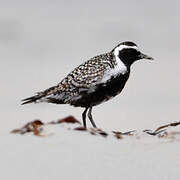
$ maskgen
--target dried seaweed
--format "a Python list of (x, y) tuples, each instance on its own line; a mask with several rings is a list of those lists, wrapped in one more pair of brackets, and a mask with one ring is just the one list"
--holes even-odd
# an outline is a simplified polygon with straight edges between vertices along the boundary
[(166, 125), (161, 126), (159, 127), (155, 130), (154, 131), (147, 129), (142, 132), (144, 132), (150, 135), (157, 136), (155, 135), (159, 135), (159, 138), (163, 132), (164, 133), (165, 133), (167, 129), (166, 128), (170, 127), (174, 127), (180, 125), (180, 121), (178, 122), (170, 123)]
[(23, 134), (31, 132), (35, 135), (38, 136), (40, 136), (40, 134), (42, 131), (43, 130), (42, 127), (44, 124), (42, 121), (38, 120), (33, 120), (35, 121), (32, 121), (26, 124), (22, 127), (19, 129), (12, 130), (11, 133), (16, 133)]
[(66, 117), (62, 119), (60, 119), (56, 121), (52, 121), (49, 123), (47, 124), (55, 124), (68, 123), (72, 123), (72, 124), (76, 123), (81, 124), (80, 121), (79, 121), (75, 118), (73, 116), (70, 116)]
[(82, 127), (78, 127), (74, 128), (74, 130), (81, 131), (87, 131), (87, 129), (86, 128), (81, 126)]
[[(21, 127), (22, 128), (12, 130), (11, 133), (16, 133), (20, 134), (33, 133), (33, 135), (42, 137), (43, 127), (46, 125), (52, 124), (53, 125), (58, 125), (66, 123), (67, 124), (82, 124), (77, 119), (72, 116), (69, 116), (62, 119), (60, 119), (56, 121), (52, 121), (48, 123), (44, 123), (40, 120), (38, 119), (30, 122)], [(176, 139), (177, 135), (180, 135), (180, 132), (178, 131), (168, 131), (167, 128), (170, 127), (174, 127), (180, 125), (180, 121), (178, 122), (170, 123), (166, 125), (161, 126), (157, 128), (153, 131), (153, 130), (148, 129), (141, 131), (147, 134), (152, 136), (156, 136), (160, 138), (167, 138), (171, 140), (172, 140)], [(85, 131), (92, 135), (99, 135), (103, 137), (106, 137), (112, 134), (109, 134), (105, 131), (101, 129), (95, 128), (85, 128), (82, 126), (71, 128), (71, 126), (68, 126), (67, 129), (70, 130), (81, 131)], [(135, 130), (131, 130), (133, 131), (122, 132), (118, 131), (112, 131), (114, 137), (118, 139), (123, 139), (123, 137), (128, 136), (132, 136), (136, 135)]]
[(160, 130), (168, 127), (172, 127), (180, 125), (180, 121), (178, 122), (176, 122), (165, 125), (159, 127), (153, 132), (156, 132)]
[(118, 139), (122, 139), (124, 135), (128, 136), (127, 135), (129, 136), (133, 136), (135, 134), (133, 133), (137, 131), (133, 130), (132, 131), (124, 132), (125, 133), (118, 131), (111, 131), (113, 132), (115, 137)]

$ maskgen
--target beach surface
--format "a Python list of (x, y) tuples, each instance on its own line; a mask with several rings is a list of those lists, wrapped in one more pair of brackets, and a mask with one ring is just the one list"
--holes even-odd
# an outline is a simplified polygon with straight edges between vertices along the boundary
[[(179, 81), (180, 73), (180, 54), (179, 46), (180, 38), (179, 34), (180, 30), (179, 12), (180, 1), (176, 0), (170, 1), (157, 0), (145, 1), (141, 0), (125, 1), (113, 0), (109, 1), (81, 0), (59, 0), (33, 0), (29, 1), (21, 0), (1, 0), (0, 7), (0, 80), (1, 84), (0, 117), (0, 179), (5, 180), (69, 180), (73, 179), (92, 180), (133, 179), (144, 180), (179, 180), (180, 174), (180, 157), (179, 126), (166, 127), (168, 133), (163, 131), (155, 135), (152, 134), (158, 127), (180, 121), (180, 85)], [(93, 116), (96, 124), (103, 132), (90, 129), (86, 131), (73, 129), (82, 125), (78, 123), (72, 124), (47, 124), (51, 122), (72, 115), (80, 121), (83, 109), (66, 105), (38, 104), (21, 105), (21, 99), (32, 96), (37, 92), (58, 84), (66, 75), (83, 62), (97, 55), (110, 51), (119, 43), (127, 40), (135, 42), (143, 53), (150, 55), (156, 60), (152, 62), (143, 60), (132, 65), (130, 77), (122, 93), (108, 102), (93, 108)], [(11, 133), (11, 131), (19, 128), (39, 118), (43, 123), (42, 127), (38, 124), (30, 124), (29, 128), (38, 127), (32, 132), (19, 134)], [(125, 133), (115, 135), (112, 131)], [(88, 128), (92, 128), (89, 121)]]
[(0, 146), (1, 152), (0, 156), (1, 162), (1, 177), (7, 180), (14, 179), (23, 180), (42, 179), (46, 180), (53, 179), (69, 179), (67, 180), (76, 179), (88, 180), (95, 179), (103, 179), (107, 180), (112, 179), (125, 179), (154, 180), (158, 179), (169, 180), (169, 179), (178, 180), (180, 175), (179, 167), (180, 165), (180, 125), (162, 128), (157, 135), (148, 134), (147, 132), (154, 132), (150, 130), (146, 132), (143, 130), (124, 132), (118, 135), (109, 130), (102, 130), (89, 128), (85, 131), (79, 123), (66, 123), (68, 122), (59, 123), (56, 121), (51, 122), (37, 126), (39, 134), (26, 131), (28, 127), (32, 130), (32, 121), (22, 129), (19, 135), (15, 129), (13, 133), (3, 134), (7, 137), (5, 142), (4, 137), (0, 136), (1, 142)]

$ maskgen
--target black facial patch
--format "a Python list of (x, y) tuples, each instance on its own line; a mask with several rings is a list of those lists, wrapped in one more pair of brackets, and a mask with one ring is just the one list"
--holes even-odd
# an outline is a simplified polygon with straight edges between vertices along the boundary
[(126, 48), (122, 49), (120, 52), (119, 50), (119, 55), (118, 55), (121, 60), (127, 65), (129, 66), (135, 61), (141, 59), (140, 56), (141, 53), (135, 49), (131, 48)]

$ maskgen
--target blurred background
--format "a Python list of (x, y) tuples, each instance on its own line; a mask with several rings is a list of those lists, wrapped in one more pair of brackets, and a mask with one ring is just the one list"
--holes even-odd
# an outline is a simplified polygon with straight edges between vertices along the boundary
[(115, 129), (123, 131), (134, 129), (140, 129), (153, 128), (162, 124), (180, 120), (179, 112), (180, 98), (180, 85), (179, 81), (180, 73), (180, 48), (179, 44), (180, 38), (179, 34), (180, 30), (180, 13), (179, 9), (180, 5), (180, 1), (157, 1), (153, 0), (149, 1), (138, 0), (132, 1), (128, 0), (124, 1), (120, 0), (103, 1), (87, 0), (68, 1), (58, 0), (33, 0), (29, 1), (21, 0), (0, 0), (0, 74), (1, 90), (0, 113), (1, 119), (0, 123), (1, 129), (1, 133), (6, 132), (21, 125), (37, 118), (46, 121), (55, 120), (70, 115), (72, 115), (81, 120), (82, 108), (75, 108), (68, 105), (38, 104), (31, 104), (24, 106), (20, 105), (20, 100), (33, 95), (34, 93), (55, 85), (63, 79), (73, 68), (92, 57), (96, 55), (110, 51), (115, 46), (119, 43), (126, 40), (134, 41), (143, 52), (155, 58), (154, 62), (144, 61), (139, 61), (132, 66), (132, 70), (130, 78), (123, 92), (115, 98), (93, 109), (93, 115), (97, 126), (106, 129)]

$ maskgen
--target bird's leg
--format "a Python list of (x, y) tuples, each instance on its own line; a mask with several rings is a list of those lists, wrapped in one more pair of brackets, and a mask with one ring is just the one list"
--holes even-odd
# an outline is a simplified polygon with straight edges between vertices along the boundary
[(86, 128), (86, 115), (88, 108), (86, 108), (82, 114), (83, 124), (84, 128)]
[(94, 128), (96, 128), (96, 125), (93, 119), (92, 114), (92, 107), (90, 107), (88, 113), (88, 117), (90, 121)]

